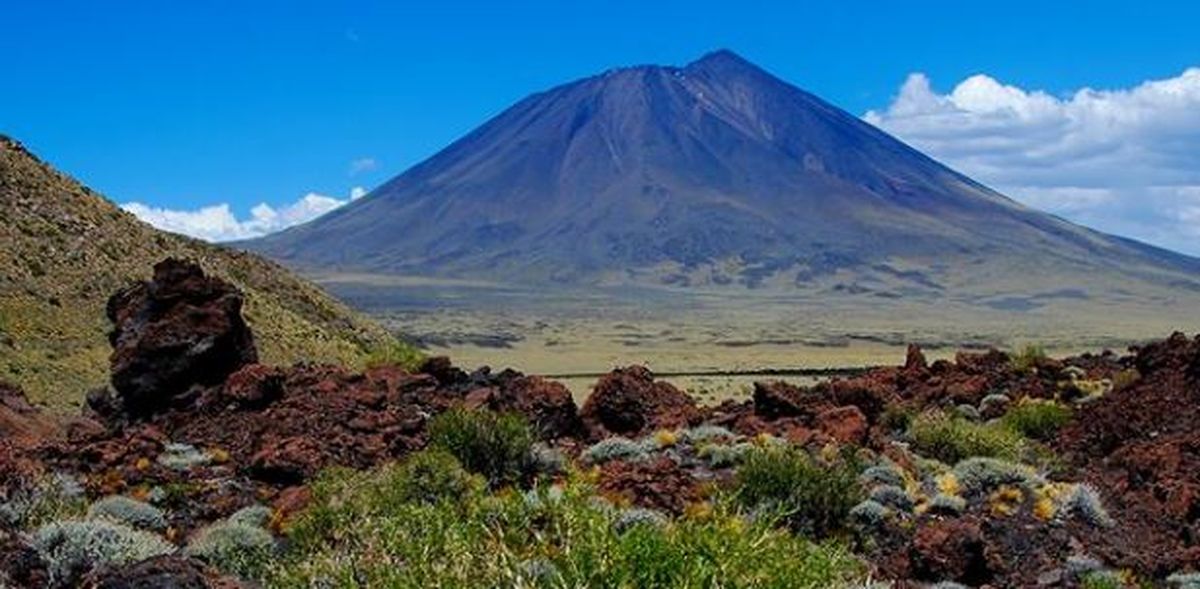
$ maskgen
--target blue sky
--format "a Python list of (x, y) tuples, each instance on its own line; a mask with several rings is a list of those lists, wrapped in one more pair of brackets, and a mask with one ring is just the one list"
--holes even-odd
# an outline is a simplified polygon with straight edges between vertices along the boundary
[[(227, 202), (238, 226), (216, 228), (206, 236), (219, 238), (267, 230), (347, 200), (355, 187), (371, 188), (438, 150), (514, 101), (534, 91), (613, 67), (638, 63), (683, 64), (714, 48), (726, 47), (1023, 200), (1079, 221), (1200, 254), (1200, 155), (1200, 120), (1200, 69), (1190, 78), (1187, 68), (1200, 67), (1200, 4), (1189, 2), (703, 2), (551, 2), (459, 3), (339, 2), (5, 2), (0, 50), (5, 57), (0, 83), (0, 131), (16, 137), (52, 163), (120, 203), (141, 203), (143, 216), (171, 227), (168, 212), (186, 213)], [(1135, 160), (1100, 160), (1079, 170), (1078, 158), (1102, 148)], [(1112, 107), (1138, 111), (1117, 121), (1100, 117)], [(1096, 101), (1078, 93), (1086, 87), (1110, 92)], [(1136, 180), (1112, 176), (1112, 169), (1133, 170)], [(1150, 80), (1163, 81), (1147, 95), (1137, 90)], [(1124, 134), (1095, 139), (1100, 128)], [(1157, 146), (1163, 138), (1175, 147), (1165, 153)]]

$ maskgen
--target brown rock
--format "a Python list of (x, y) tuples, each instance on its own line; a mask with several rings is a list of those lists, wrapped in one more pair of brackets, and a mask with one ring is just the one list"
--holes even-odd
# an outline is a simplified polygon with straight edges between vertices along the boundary
[(616, 461), (606, 463), (601, 469), (598, 491), (603, 495), (623, 503), (676, 515), (682, 514), (687, 506), (700, 500), (702, 496), (697, 481), (673, 460), (664, 456), (654, 460), (634, 462)]
[(802, 417), (809, 418), (834, 406), (824, 395), (780, 381), (754, 382), (753, 401), (755, 414), (767, 420), (773, 420), (786, 417)]
[(240, 367), (257, 361), (257, 355), (251, 333), (241, 315), (242, 296), (234, 287), (220, 279), (206, 276), (197, 264), (170, 258), (156, 264), (152, 281), (139, 283), (116, 293), (108, 301), (107, 314), (114, 327), (110, 335), (113, 351), (111, 358), (112, 383), (120, 396), (124, 411), (131, 415), (143, 417), (163, 410), (196, 385), (207, 386), (219, 384)]
[(614, 370), (600, 379), (585, 403), (580, 415), (587, 430), (592, 439), (601, 439), (614, 434), (635, 437), (661, 429), (671, 429), (686, 426), (699, 418), (700, 414), (693, 400), (687, 395), (668, 383), (655, 381), (652, 374), (646, 367), (631, 366), (626, 368)]
[(466, 402), (468, 406), (480, 407), (499, 412), (514, 412), (525, 416), (543, 440), (575, 437), (581, 433), (581, 423), (574, 400), (569, 390), (561, 384), (538, 376), (525, 376), (521, 375), (503, 380), (499, 387), (478, 389), (467, 395)]
[(916, 532), (910, 548), (911, 570), (915, 578), (932, 582), (951, 581), (977, 586), (988, 582), (991, 576), (984, 553), (984, 543), (979, 523), (965, 519), (948, 520), (934, 520), (924, 525)]
[(269, 483), (283, 485), (300, 483), (315, 474), (326, 461), (321, 443), (310, 437), (296, 436), (278, 440), (267, 444), (251, 459), (250, 472), (257, 478)]
[(233, 373), (224, 383), (222, 393), (222, 400), (236, 405), (241, 408), (256, 409), (264, 407), (280, 397), (283, 393), (284, 374), (281, 369), (258, 364), (250, 364)]
[(869, 427), (865, 416), (858, 407), (851, 405), (827, 410), (819, 414), (815, 421), (816, 427), (823, 433), (842, 443), (859, 445), (863, 444), (866, 439)]
[(235, 589), (247, 586), (231, 578), (222, 576), (218, 573), (197, 560), (180, 556), (159, 556), (129, 566), (109, 568), (94, 571), (83, 580), (80, 586), (90, 589)]

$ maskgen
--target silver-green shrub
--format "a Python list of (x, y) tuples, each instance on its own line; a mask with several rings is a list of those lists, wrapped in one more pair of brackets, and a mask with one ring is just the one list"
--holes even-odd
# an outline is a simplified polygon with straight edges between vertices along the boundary
[(165, 530), (168, 524), (163, 512), (159, 509), (149, 504), (127, 497), (119, 495), (110, 495), (99, 500), (92, 504), (87, 513), (89, 519), (108, 519), (138, 529), (157, 531)]
[(703, 425), (683, 430), (681, 435), (681, 439), (686, 442), (695, 445), (713, 442), (723, 442), (735, 440), (736, 436), (733, 432), (726, 428), (721, 426), (709, 425)]
[(1112, 527), (1115, 523), (1104, 507), (1099, 494), (1094, 488), (1087, 484), (1077, 484), (1064, 503), (1065, 512), (1076, 516), (1097, 527)]
[(892, 485), (880, 485), (871, 490), (869, 495), (869, 499), (885, 506), (890, 507), (903, 512), (911, 512), (913, 508), (913, 503), (912, 499), (902, 488)]
[(71, 520), (46, 524), (35, 531), (32, 536), (32, 545), (47, 566), (52, 585), (74, 585), (80, 576), (99, 566), (117, 566), (135, 563), (153, 557), (172, 553), (176, 548), (157, 535), (104, 519), (90, 520)]
[(966, 500), (958, 496), (939, 493), (932, 498), (927, 507), (929, 513), (947, 515), (957, 515), (965, 511), (967, 504)]
[(753, 448), (752, 444), (743, 442), (731, 445), (709, 444), (701, 447), (697, 455), (706, 460), (709, 465), (714, 468), (726, 468), (735, 466), (740, 463), (745, 455)]
[(883, 526), (891, 512), (886, 506), (872, 499), (868, 499), (854, 506), (849, 512), (849, 520), (861, 529), (872, 530)]
[(271, 508), (261, 505), (251, 505), (236, 511), (225, 520), (230, 523), (260, 527), (266, 527), (272, 518), (273, 512)]
[(963, 460), (956, 464), (953, 472), (966, 494), (981, 494), (1003, 485), (1012, 485), (1035, 486), (1045, 481), (1028, 466), (995, 458), (976, 457)]
[(158, 456), (157, 461), (160, 465), (174, 470), (185, 471), (197, 466), (209, 465), (213, 460), (212, 456), (189, 444), (177, 443), (169, 443), (165, 445), (163, 453)]
[(1200, 589), (1200, 573), (1174, 573), (1166, 578), (1166, 582), (1173, 587), (1180, 589)]
[(882, 464), (865, 469), (859, 477), (859, 481), (866, 486), (885, 485), (900, 487), (904, 486), (905, 482), (902, 473), (894, 466), (890, 464)]
[(270, 532), (258, 526), (224, 520), (210, 525), (197, 533), (188, 543), (184, 550), (185, 554), (202, 559), (223, 572), (246, 577), (253, 577), (268, 563), (276, 549), (276, 543)]
[(586, 462), (593, 464), (601, 464), (615, 460), (622, 460), (633, 461), (646, 459), (648, 452), (644, 445), (624, 437), (617, 436), (605, 439), (591, 446), (584, 451), (583, 457)]

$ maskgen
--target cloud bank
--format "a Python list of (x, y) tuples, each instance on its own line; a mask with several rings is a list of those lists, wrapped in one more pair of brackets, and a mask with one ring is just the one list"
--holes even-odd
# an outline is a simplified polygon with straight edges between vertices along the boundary
[(1177, 77), (1148, 81), (1128, 89), (1100, 90), (1085, 88), (1063, 97), (1004, 84), (984, 74), (966, 78), (945, 95), (934, 91), (925, 74), (911, 74), (887, 109), (865, 113), (864, 119), (956, 169), (1020, 201), (1092, 227), (1200, 256), (1200, 68), (1190, 68)]
[(157, 228), (215, 242), (254, 238), (268, 234), (311, 220), (361, 197), (367, 193), (363, 187), (354, 187), (346, 200), (310, 192), (293, 203), (277, 208), (262, 202), (251, 209), (249, 218), (239, 219), (227, 203), (203, 207), (195, 210), (179, 210), (156, 207), (137, 202), (123, 203), (120, 207)]

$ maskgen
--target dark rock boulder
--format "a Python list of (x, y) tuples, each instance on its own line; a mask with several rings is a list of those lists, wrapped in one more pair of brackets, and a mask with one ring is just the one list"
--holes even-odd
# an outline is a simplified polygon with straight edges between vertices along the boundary
[(614, 370), (600, 379), (582, 408), (581, 415), (585, 428), (592, 439), (601, 439), (615, 434), (631, 437), (641, 436), (659, 429), (671, 429), (686, 426), (700, 419), (700, 413), (694, 401), (687, 395), (668, 383), (655, 381), (650, 370), (639, 365)]
[(111, 379), (125, 412), (133, 416), (147, 416), (168, 407), (195, 385), (210, 386), (219, 384), (240, 367), (257, 361), (257, 353), (251, 332), (241, 315), (243, 299), (240, 292), (223, 280), (207, 276), (196, 263), (170, 258), (155, 265), (153, 278), (117, 292), (108, 301), (107, 314), (114, 327), (109, 337), (113, 348), (111, 359)]
[(562, 384), (536, 376), (528, 376), (513, 373), (501, 375), (498, 386), (477, 389), (466, 396), (467, 407), (482, 408), (504, 413), (517, 413), (526, 417), (541, 439), (548, 440), (576, 437), (581, 431), (581, 423), (576, 405), (570, 391)]
[(149, 559), (129, 566), (106, 568), (95, 571), (84, 579), (80, 586), (89, 589), (235, 589), (247, 586), (229, 577), (222, 577), (215, 571), (197, 560), (179, 556), (162, 556)]

